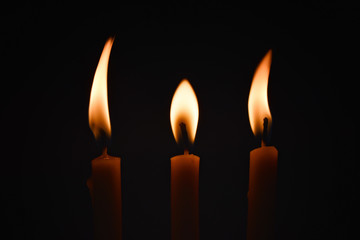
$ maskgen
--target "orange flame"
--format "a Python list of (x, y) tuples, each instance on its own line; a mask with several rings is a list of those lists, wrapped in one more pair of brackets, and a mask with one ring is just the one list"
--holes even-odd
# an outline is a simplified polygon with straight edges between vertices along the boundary
[(267, 93), (268, 85), (268, 80), (270, 71), (272, 55), (272, 50), (269, 50), (260, 63), (257, 68), (254, 75), (250, 91), (248, 102), (248, 111), (250, 124), (254, 135), (259, 136), (263, 133), (264, 128), (263, 123), (264, 118), (268, 118), (268, 130), (270, 129), (272, 120), (270, 111), (268, 103), (268, 97)]
[(109, 138), (111, 135), (111, 129), (109, 113), (107, 91), (107, 80), (108, 64), (112, 46), (113, 44), (114, 38), (109, 38), (105, 45), (102, 53), (95, 73), (90, 96), (89, 109), (89, 125), (95, 137), (95, 138), (99, 138), (103, 130)]
[(185, 124), (189, 142), (193, 143), (195, 139), (198, 122), (199, 114), (199, 110), (197, 98), (195, 93), (191, 85), (187, 79), (183, 79), (177, 88), (174, 94), (171, 105), (170, 114), (170, 119), (173, 133), (176, 141), (179, 142), (181, 135), (181, 131), (180, 124), (183, 123)]

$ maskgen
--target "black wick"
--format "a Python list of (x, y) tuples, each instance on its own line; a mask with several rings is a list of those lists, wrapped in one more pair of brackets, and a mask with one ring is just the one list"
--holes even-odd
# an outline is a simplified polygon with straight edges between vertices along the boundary
[(261, 145), (263, 146), (267, 146), (268, 144), (268, 118), (265, 117), (263, 120), (263, 127), (262, 140)]
[(178, 125), (180, 125), (181, 135), (181, 145), (183, 145), (184, 151), (184, 152), (188, 152), (190, 145), (190, 143), (188, 135), (186, 128), (186, 124), (182, 122)]
[(107, 136), (106, 132), (102, 129), (100, 129), (99, 137), (96, 140), (97, 144), (100, 148), (102, 152), (102, 153), (107, 152), (107, 147), (108, 147), (110, 142), (110, 138)]

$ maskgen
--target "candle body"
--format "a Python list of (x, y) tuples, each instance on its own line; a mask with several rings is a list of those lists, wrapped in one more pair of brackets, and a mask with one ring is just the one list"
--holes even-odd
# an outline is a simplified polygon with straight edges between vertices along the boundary
[(121, 158), (109, 156), (105, 153), (92, 161), (92, 175), (88, 182), (88, 186), (91, 194), (94, 214), (94, 234), (96, 240), (101, 240), (105, 239), (110, 240), (117, 240), (122, 239), (122, 212), (121, 189)]
[(171, 232), (172, 240), (199, 240), (199, 166), (200, 158), (192, 154), (184, 154), (186, 155), (181, 155), (171, 158)]
[(248, 200), (248, 211), (247, 234), (247, 240), (265, 240), (275, 239), (275, 213), (276, 191), (277, 168), (278, 152), (276, 148), (272, 146), (264, 146), (250, 151), (249, 183)]

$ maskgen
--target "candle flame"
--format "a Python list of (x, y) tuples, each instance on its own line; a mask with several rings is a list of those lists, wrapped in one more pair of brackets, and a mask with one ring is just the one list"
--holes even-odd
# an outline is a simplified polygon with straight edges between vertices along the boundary
[(263, 133), (264, 129), (263, 122), (265, 117), (268, 119), (268, 130), (270, 129), (271, 123), (271, 115), (268, 103), (268, 96), (267, 92), (268, 88), (268, 80), (269, 76), (272, 57), (272, 50), (269, 50), (260, 63), (257, 68), (254, 74), (249, 96), (248, 103), (248, 111), (250, 124), (254, 135), (259, 136)]
[(182, 123), (186, 125), (186, 131), (188, 136), (188, 140), (190, 143), (194, 143), (198, 122), (199, 114), (199, 110), (197, 98), (195, 93), (190, 83), (187, 79), (183, 79), (177, 88), (174, 94), (171, 105), (170, 114), (170, 119), (173, 133), (176, 141), (179, 143), (182, 134), (180, 124)]
[(97, 140), (101, 135), (103, 131), (109, 138), (111, 135), (111, 128), (110, 121), (108, 104), (107, 87), (107, 80), (108, 64), (112, 46), (113, 44), (114, 38), (109, 38), (105, 44), (95, 73), (91, 90), (89, 106), (89, 125), (94, 135)]

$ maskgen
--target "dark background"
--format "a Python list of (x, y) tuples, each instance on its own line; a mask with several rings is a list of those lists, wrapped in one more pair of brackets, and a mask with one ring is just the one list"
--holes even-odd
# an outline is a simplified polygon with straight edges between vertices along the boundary
[(358, 110), (357, 101), (359, 72), (359, 9), (354, 6), (334, 2), (323, 4), (319, 2), (261, 3), (230, 5), (213, 0), (195, 4), (185, 0), (179, 3), (173, 1), (166, 5), (133, 4), (125, 5), (101, 3), (82, 5), (53, 4), (47, 5), (26, 4), (3, 7), (1, 15), (1, 120), (2, 134), (0, 175), (1, 219), (1, 235), (8, 235), (7, 239), (92, 239), (92, 213), (89, 193), (85, 184), (91, 172), (90, 161), (101, 153), (88, 126), (88, 105), (93, 76), (104, 44), (109, 36), (116, 36), (110, 59), (108, 80), (110, 117), (112, 128), (112, 136), (109, 154), (122, 157), (123, 227), (124, 239), (170, 239), (170, 157), (181, 153), (172, 136), (169, 117), (172, 96), (181, 79), (187, 77), (193, 86), (199, 100), (200, 116), (196, 139), (192, 152), (201, 157), (200, 176), (200, 239), (245, 239), (249, 156), (249, 152), (261, 144), (252, 134), (247, 115), (247, 102), (252, 76), (257, 65), (269, 48), (274, 49), (269, 84), (269, 103), (273, 118), (271, 142), (279, 151), (278, 174), (277, 239), (349, 239), (358, 227), (357, 168), (358, 157), (354, 154), (358, 144)]

